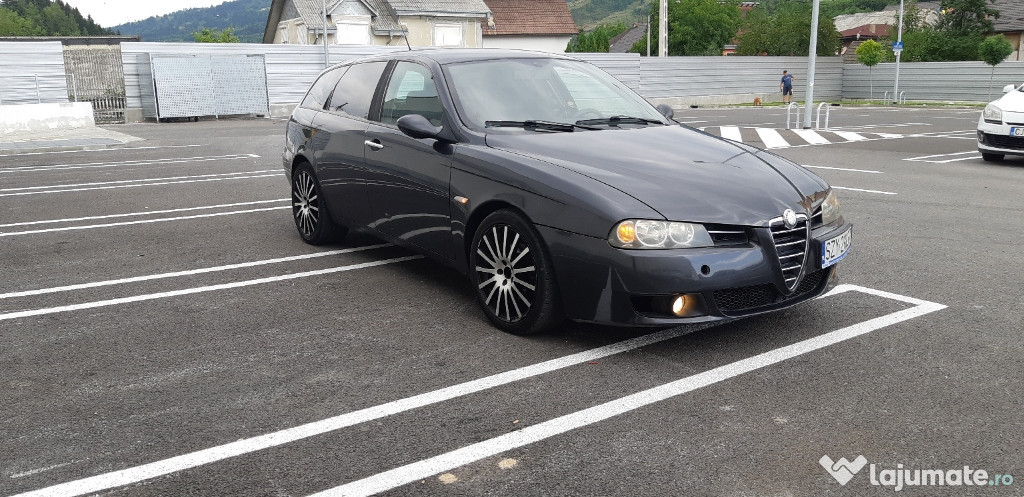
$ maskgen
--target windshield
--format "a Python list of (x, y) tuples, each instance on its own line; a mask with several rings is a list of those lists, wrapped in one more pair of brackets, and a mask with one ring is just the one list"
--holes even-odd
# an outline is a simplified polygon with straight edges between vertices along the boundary
[(599, 124), (616, 127), (623, 124), (640, 125), (669, 123), (660, 113), (642, 98), (620, 82), (591, 64), (572, 60), (533, 58), (479, 61), (451, 64), (444, 69), (455, 97), (457, 109), (464, 124), (475, 129), (503, 127), (508, 130), (510, 123), (534, 123)]

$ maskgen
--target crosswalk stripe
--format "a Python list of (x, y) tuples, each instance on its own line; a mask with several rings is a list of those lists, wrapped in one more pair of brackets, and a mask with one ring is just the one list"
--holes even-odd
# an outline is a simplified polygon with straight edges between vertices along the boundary
[(848, 141), (861, 141), (868, 139), (858, 133), (843, 131), (832, 131), (832, 132)]
[(822, 144), (826, 144), (830, 143), (830, 141), (813, 130), (807, 129), (793, 129), (792, 131), (808, 143), (813, 145)]
[(735, 141), (743, 142), (742, 138), (740, 128), (736, 126), (724, 126), (720, 128), (721, 137)]
[(754, 128), (764, 146), (767, 148), (780, 148), (789, 147), (790, 145), (781, 135), (778, 131), (768, 128)]

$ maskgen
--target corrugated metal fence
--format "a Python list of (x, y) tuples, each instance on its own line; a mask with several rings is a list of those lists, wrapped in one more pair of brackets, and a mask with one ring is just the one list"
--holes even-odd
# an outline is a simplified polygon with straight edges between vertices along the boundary
[[(232, 44), (148, 43), (122, 43), (122, 54), (127, 102), (128, 108), (142, 108), (139, 78), (140, 67), (148, 58), (139, 56), (147, 54), (230, 55), (264, 55), (266, 62), (266, 74), (270, 104), (296, 104), (318, 73), (324, 69), (323, 47), (310, 45)], [(335, 64), (361, 56), (399, 49), (380, 47), (358, 47), (330, 46), (330, 63)]]
[(68, 102), (69, 93), (65, 78), (64, 62), (61, 42), (0, 42), (0, 59), (2, 66), (0, 73), (0, 104), (51, 103), (59, 103)]
[[(969, 102), (985, 102), (1002, 96), (1001, 88), (1008, 84), (1024, 84), (1024, 62), (1004, 62), (996, 66), (992, 83), (991, 98), (989, 98), (989, 80), (992, 73), (992, 66), (979, 62), (900, 63), (899, 91), (905, 93), (906, 100), (927, 100)], [(873, 84), (873, 99), (882, 99), (887, 91), (892, 94), (895, 75), (895, 63), (877, 64), (870, 72), (868, 67), (858, 64), (849, 64), (844, 67), (842, 93), (843, 99), (867, 99), (871, 96), (870, 89)]]

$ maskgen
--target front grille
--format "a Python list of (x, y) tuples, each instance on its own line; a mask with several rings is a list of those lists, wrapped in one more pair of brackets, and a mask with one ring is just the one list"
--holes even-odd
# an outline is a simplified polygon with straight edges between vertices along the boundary
[(993, 147), (1005, 149), (1024, 150), (1024, 137), (1014, 137), (1001, 135), (997, 135), (985, 133), (984, 137), (987, 144)]
[(822, 206), (820, 203), (815, 209), (812, 215), (811, 220), (811, 229), (817, 228), (824, 225), (823, 224)]
[(771, 233), (780, 262), (783, 277), (788, 288), (793, 289), (796, 284), (804, 262), (807, 246), (808, 224), (806, 216), (799, 215), (797, 225), (793, 228), (787, 228), (781, 219), (772, 220), (770, 226)]
[(764, 307), (781, 304), (803, 298), (819, 289), (827, 270), (820, 270), (806, 275), (793, 293), (787, 296), (776, 291), (774, 286), (768, 284), (739, 288), (715, 291), (713, 297), (719, 310), (726, 314), (755, 310)]
[(706, 224), (705, 227), (716, 247), (722, 247), (746, 245), (749, 239), (746, 228), (739, 226), (728, 225)]

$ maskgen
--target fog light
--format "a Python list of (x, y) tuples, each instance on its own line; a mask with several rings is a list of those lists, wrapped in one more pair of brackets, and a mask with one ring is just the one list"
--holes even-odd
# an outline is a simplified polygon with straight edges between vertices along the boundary
[(672, 313), (678, 316), (683, 316), (686, 312), (685, 313), (686, 305), (686, 297), (683, 295), (678, 295), (673, 299), (672, 304)]

